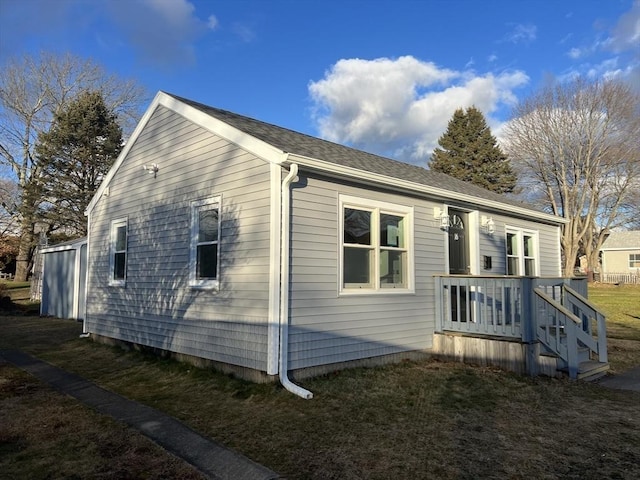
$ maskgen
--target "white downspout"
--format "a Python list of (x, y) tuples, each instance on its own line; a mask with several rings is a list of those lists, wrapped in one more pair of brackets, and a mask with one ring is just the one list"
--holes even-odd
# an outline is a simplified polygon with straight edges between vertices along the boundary
[(281, 195), (281, 263), (280, 314), (280, 341), (279, 376), (281, 384), (289, 391), (305, 399), (309, 399), (313, 398), (313, 393), (293, 383), (288, 377), (288, 351), (289, 299), (289, 264), (290, 252), (289, 243), (290, 233), (289, 229), (290, 221), (290, 186), (293, 180), (297, 176), (298, 170), (298, 165), (292, 162), (289, 173), (282, 182)]
[[(83, 324), (82, 333), (79, 338), (89, 338), (90, 334), (87, 330), (87, 314), (88, 288), (89, 268), (90, 262), (89, 263), (90, 248), (90, 242), (91, 220), (91, 213), (85, 212), (87, 216), (87, 233), (86, 264), (84, 284), (84, 297), (85, 301), (83, 317)], [(77, 254), (80, 255), (81, 247)]]

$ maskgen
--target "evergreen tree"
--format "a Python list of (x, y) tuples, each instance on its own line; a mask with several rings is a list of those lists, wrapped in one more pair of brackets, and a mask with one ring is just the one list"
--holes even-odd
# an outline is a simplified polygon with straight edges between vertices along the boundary
[(122, 130), (118, 123), (115, 113), (107, 107), (101, 93), (95, 91), (82, 93), (55, 116), (50, 130), (39, 135), (35, 150), (41, 169), (39, 184), (48, 203), (46, 220), (68, 234), (86, 235), (87, 224), (84, 211), (103, 179), (122, 149)]
[(502, 152), (490, 130), (482, 113), (476, 107), (470, 107), (465, 111), (461, 109), (456, 110), (448, 125), (447, 131), (440, 137), (438, 142), (441, 148), (435, 148), (430, 163), (430, 169), (441, 172), (498, 193), (513, 192), (517, 180), (507, 156)]

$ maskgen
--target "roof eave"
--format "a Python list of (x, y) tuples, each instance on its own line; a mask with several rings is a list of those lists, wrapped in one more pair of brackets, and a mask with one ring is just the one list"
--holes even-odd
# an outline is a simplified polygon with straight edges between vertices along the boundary
[(286, 153), (274, 146), (256, 138), (192, 106), (187, 104), (164, 92), (159, 91), (145, 112), (120, 154), (107, 174), (83, 214), (89, 215), (105, 191), (153, 114), (159, 106), (163, 106), (195, 123), (201, 127), (222, 138), (241, 147), (267, 162), (280, 165), (288, 158)]
[(445, 201), (455, 196), (456, 200), (481, 206), (491, 210), (517, 215), (559, 225), (567, 223), (567, 219), (554, 215), (535, 211), (530, 209), (466, 194), (455, 192), (445, 189), (417, 183), (363, 170), (345, 166), (309, 157), (293, 154), (289, 155), (288, 161), (318, 172), (341, 178), (355, 179), (360, 183), (388, 187), (409, 193), (426, 195)]

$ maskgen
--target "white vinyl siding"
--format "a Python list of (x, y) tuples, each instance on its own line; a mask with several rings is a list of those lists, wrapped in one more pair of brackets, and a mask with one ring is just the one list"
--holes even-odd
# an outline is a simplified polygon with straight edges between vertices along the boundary
[[(270, 167), (267, 162), (194, 124), (161, 106), (152, 116), (110, 183), (109, 194), (100, 198), (91, 214), (87, 310), (86, 326), (90, 332), (157, 348), (259, 370), (266, 370), (269, 291)], [(192, 202), (220, 196), (217, 289), (193, 288), (190, 284)], [(128, 221), (126, 288), (106, 288), (110, 267), (107, 255), (110, 239), (110, 219), (126, 217)], [(144, 172), (141, 165), (159, 164), (157, 178)]]
[[(294, 369), (431, 348), (434, 328), (434, 274), (445, 271), (444, 245), (441, 230), (433, 225), (432, 212), (436, 203), (403, 196), (369, 190), (316, 177), (300, 172), (302, 188), (293, 187), (291, 238), (291, 275), (289, 352), (289, 368)], [(412, 276), (413, 290), (385, 288), (370, 294), (345, 294), (340, 292), (341, 277), (342, 215), (341, 199), (348, 197), (367, 200), (359, 206), (383, 210), (390, 205), (403, 206), (398, 213), (404, 213), (406, 208), (412, 211), (413, 232), (408, 235), (415, 241), (407, 247), (414, 257), (409, 261), (414, 267)]]

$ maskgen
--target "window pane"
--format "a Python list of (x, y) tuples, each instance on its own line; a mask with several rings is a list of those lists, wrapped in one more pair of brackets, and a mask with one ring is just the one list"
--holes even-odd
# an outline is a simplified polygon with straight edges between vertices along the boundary
[(381, 286), (389, 285), (405, 286), (405, 274), (406, 270), (405, 266), (406, 252), (381, 250), (380, 255), (380, 280)]
[(514, 257), (508, 257), (507, 262), (507, 275), (519, 275), (518, 268), (518, 258)]
[(526, 257), (530, 257), (534, 256), (534, 252), (533, 237), (525, 235), (524, 238), (524, 256)]
[(344, 284), (371, 284), (371, 266), (372, 250), (361, 248), (351, 248), (345, 247), (344, 252)]
[(114, 258), (114, 267), (113, 278), (117, 280), (124, 279), (125, 275), (126, 253), (122, 252), (120, 253), (115, 253)]
[(368, 211), (345, 208), (344, 211), (344, 243), (354, 244), (369, 245), (371, 244), (371, 212)]
[(380, 246), (386, 246), (404, 248), (404, 219), (403, 217), (387, 214), (380, 214)]
[(198, 242), (209, 242), (218, 240), (218, 209), (209, 209), (207, 210), (200, 210), (198, 213), (198, 225), (199, 229), (198, 238)]
[(518, 253), (517, 242), (517, 238), (515, 234), (507, 233), (507, 254), (510, 255), (517, 255)]
[(217, 275), (217, 251), (218, 247), (216, 243), (209, 245), (201, 245), (197, 247), (197, 268), (196, 273), (198, 279), (215, 279)]
[(116, 230), (116, 241), (115, 250), (117, 251), (121, 251), (126, 250), (126, 226), (122, 225), (124, 226), (118, 226)]
[(525, 276), (535, 276), (535, 260), (533, 259), (525, 259)]

